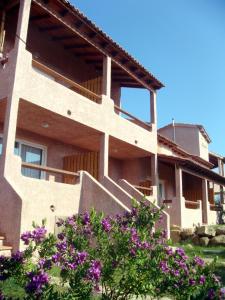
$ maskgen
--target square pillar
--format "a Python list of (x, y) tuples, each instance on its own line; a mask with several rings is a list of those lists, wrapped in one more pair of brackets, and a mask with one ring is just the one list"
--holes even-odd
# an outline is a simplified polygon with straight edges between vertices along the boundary
[(156, 100), (156, 92), (154, 91), (150, 91), (150, 114), (151, 118), (150, 122), (153, 124), (156, 124), (157, 122), (157, 115)]
[(100, 146), (99, 163), (99, 181), (102, 182), (105, 176), (108, 176), (108, 172), (109, 154), (109, 136), (107, 133), (103, 133), (100, 138)]
[(153, 190), (153, 194), (152, 195), (156, 201), (157, 203), (158, 201), (158, 159), (157, 154), (152, 154), (151, 157), (151, 181)]
[(102, 92), (106, 97), (111, 98), (111, 58), (109, 56), (105, 56), (103, 59), (103, 73), (102, 88)]
[(3, 149), (2, 154), (5, 159), (5, 166), (7, 163), (7, 158), (8, 154), (13, 155), (14, 153), (14, 145), (16, 134), (17, 119), (19, 102), (20, 94), (19, 96), (18, 90), (20, 89), (19, 84), (19, 80), (16, 79), (23, 75), (21, 75), (23, 69), (24, 59), (24, 53), (26, 50), (26, 44), (28, 28), (30, 14), (31, 4), (32, 0), (20, 0), (20, 4), (16, 35), (16, 39), (14, 49), (14, 54), (11, 58), (14, 62), (14, 68), (9, 87), (9, 95), (7, 99), (7, 104), (4, 124), (3, 141)]
[(203, 218), (203, 222), (204, 224), (208, 224), (209, 220), (210, 207), (208, 199), (208, 183), (207, 179), (202, 179), (202, 208)]
[(185, 217), (184, 212), (185, 208), (185, 204), (183, 194), (183, 185), (182, 170), (180, 166), (176, 164), (175, 167), (175, 181), (176, 201), (177, 202), (173, 204), (176, 206), (175, 214), (175, 218), (177, 225), (182, 227), (182, 218), (184, 218)]

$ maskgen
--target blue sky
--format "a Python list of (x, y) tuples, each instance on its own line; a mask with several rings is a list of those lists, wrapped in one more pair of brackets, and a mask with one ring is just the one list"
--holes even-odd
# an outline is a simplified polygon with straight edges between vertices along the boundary
[[(84, 13), (139, 61), (160, 80), (167, 86), (160, 90), (157, 97), (158, 115), (158, 126), (160, 127), (170, 123), (173, 117), (176, 122), (195, 123), (204, 125), (212, 140), (211, 150), (225, 155), (225, 21), (225, 0), (107, 0), (75, 0), (71, 2)], [(149, 98), (145, 91), (123, 91), (123, 107), (143, 120), (149, 120)]]

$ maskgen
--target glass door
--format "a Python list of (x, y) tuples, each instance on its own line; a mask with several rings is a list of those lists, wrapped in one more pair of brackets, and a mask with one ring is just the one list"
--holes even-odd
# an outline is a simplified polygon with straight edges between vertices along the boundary
[[(38, 147), (32, 146), (25, 143), (19, 142), (21, 141), (16, 141), (15, 143), (14, 150), (14, 154), (20, 156), (23, 162), (40, 165), (44, 164), (43, 163), (44, 159), (43, 154), (44, 156), (44, 150)], [(42, 178), (44, 173), (38, 170), (30, 169), (26, 168), (22, 168), (22, 174), (25, 176), (33, 178), (40, 179)], [(2, 153), (2, 137), (0, 137), (0, 156)]]
[[(39, 165), (42, 165), (43, 155), (43, 151), (42, 149), (27, 145), (23, 144), (21, 144), (20, 151), (20, 155), (23, 162)], [(41, 171), (32, 169), (24, 168), (22, 168), (22, 173), (23, 175), (28, 177), (40, 179), (41, 177)]]

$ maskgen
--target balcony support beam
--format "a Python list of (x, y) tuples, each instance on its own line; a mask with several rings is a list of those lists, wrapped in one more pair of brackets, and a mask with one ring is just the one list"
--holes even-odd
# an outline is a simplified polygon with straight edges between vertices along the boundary
[(109, 136), (107, 133), (103, 133), (100, 138), (100, 146), (99, 163), (99, 181), (102, 182), (105, 176), (108, 176), (108, 172), (109, 156)]
[(102, 88), (102, 92), (106, 97), (111, 98), (111, 58), (109, 56), (105, 56), (103, 59), (103, 75)]
[(150, 122), (153, 124), (157, 124), (157, 116), (156, 101), (156, 92), (154, 91), (150, 91), (150, 114), (151, 118)]

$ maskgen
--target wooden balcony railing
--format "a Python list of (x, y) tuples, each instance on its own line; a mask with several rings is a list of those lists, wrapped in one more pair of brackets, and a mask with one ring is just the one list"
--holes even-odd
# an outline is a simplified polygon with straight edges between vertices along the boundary
[(35, 164), (22, 162), (22, 167), (25, 168), (30, 169), (37, 170), (52, 174), (57, 174), (65, 176), (78, 177), (80, 176), (79, 173), (73, 172), (68, 171), (54, 168), (47, 167), (45, 166), (37, 165)]
[(120, 112), (125, 115), (129, 117), (131, 119), (126, 119), (128, 120), (139, 125), (144, 128), (150, 131), (152, 130), (152, 126), (151, 125), (144, 122), (137, 118), (131, 114), (120, 108), (119, 106), (115, 105), (114, 106), (115, 110), (118, 112)]
[(54, 70), (48, 66), (45, 65), (39, 61), (38, 61), (34, 59), (32, 61), (33, 68), (34, 67), (38, 69), (44, 73), (52, 77), (59, 83), (61, 82), (63, 84), (69, 86), (67, 87), (77, 92), (95, 102), (100, 103), (101, 101), (101, 96), (93, 92), (74, 81), (66, 77)]
[(200, 206), (199, 202), (193, 201), (185, 200), (185, 206), (186, 208), (195, 209), (199, 209), (200, 207)]
[(148, 196), (152, 195), (153, 189), (152, 187), (147, 187), (135, 185), (132, 186), (137, 189), (143, 194), (146, 196)]

